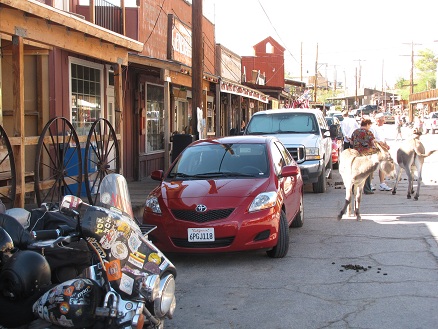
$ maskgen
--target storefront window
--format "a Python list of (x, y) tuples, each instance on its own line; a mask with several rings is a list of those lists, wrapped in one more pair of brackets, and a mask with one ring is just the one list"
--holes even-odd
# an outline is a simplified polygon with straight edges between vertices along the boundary
[(70, 58), (70, 66), (71, 110), (71, 123), (79, 135), (88, 135), (91, 126), (95, 120), (101, 117), (102, 101), (103, 66), (95, 63), (83, 61), (75, 58)]
[(146, 136), (146, 148), (145, 152), (149, 153), (157, 151), (164, 151), (164, 90), (162, 86), (147, 84), (146, 86), (147, 98), (146, 125), (147, 129)]

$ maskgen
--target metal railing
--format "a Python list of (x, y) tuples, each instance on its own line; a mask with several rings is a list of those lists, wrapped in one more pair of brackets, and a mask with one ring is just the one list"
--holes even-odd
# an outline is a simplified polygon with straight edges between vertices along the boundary
[(95, 0), (95, 24), (112, 31), (123, 35), (123, 28), (122, 23), (123, 25), (122, 14), (122, 7), (116, 6), (109, 2), (104, 0)]

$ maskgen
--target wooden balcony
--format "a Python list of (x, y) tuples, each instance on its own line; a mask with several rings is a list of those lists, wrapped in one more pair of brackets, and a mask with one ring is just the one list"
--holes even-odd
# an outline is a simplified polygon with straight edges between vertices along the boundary
[(429, 102), (438, 101), (438, 89), (432, 89), (434, 90), (430, 90), (416, 93), (410, 95), (409, 98), (409, 102), (412, 103), (425, 103)]

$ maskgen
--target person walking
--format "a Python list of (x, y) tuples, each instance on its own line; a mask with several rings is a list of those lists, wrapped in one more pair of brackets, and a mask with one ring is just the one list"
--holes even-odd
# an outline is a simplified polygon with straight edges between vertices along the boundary
[(360, 127), (357, 121), (353, 118), (349, 117), (349, 111), (347, 110), (343, 110), (345, 111), (342, 111), (343, 120), (341, 122), (341, 130), (344, 137), (344, 149), (352, 148), (350, 141), (351, 136), (354, 131)]
[[(350, 139), (351, 141), (352, 148), (358, 151), (360, 155), (368, 155), (376, 153), (378, 150), (375, 144), (375, 137), (370, 129), (373, 122), (369, 119), (363, 119), (361, 122), (360, 128), (356, 129), (352, 134)], [(372, 173), (366, 180), (363, 190), (364, 194), (374, 194), (371, 188), (371, 179)]]
[[(390, 148), (386, 141), (385, 135), (384, 133), (383, 126), (385, 122), (385, 116), (381, 113), (377, 113), (375, 117), (376, 123), (372, 125), (370, 129), (374, 136), (376, 141), (384, 148), (387, 150)], [(385, 183), (385, 176), (383, 171), (379, 169), (379, 181), (380, 179), (379, 190), (382, 191), (389, 191), (393, 190)], [(372, 189), (372, 185), (371, 183), (371, 187)]]
[(398, 137), (400, 136), (400, 140), (403, 140), (401, 129), (403, 124), (400, 113), (395, 116), (395, 122), (396, 134), (395, 141), (398, 141)]

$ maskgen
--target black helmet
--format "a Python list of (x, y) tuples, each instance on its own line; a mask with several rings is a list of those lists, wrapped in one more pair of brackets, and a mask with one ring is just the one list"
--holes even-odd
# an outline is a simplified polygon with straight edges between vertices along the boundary
[(0, 273), (0, 290), (3, 294), (5, 296), (16, 300), (29, 297), (38, 289), (47, 285), (51, 284), (51, 272), (49, 264), (45, 258), (40, 254), (34, 251), (26, 250), (15, 252), (5, 263)]

